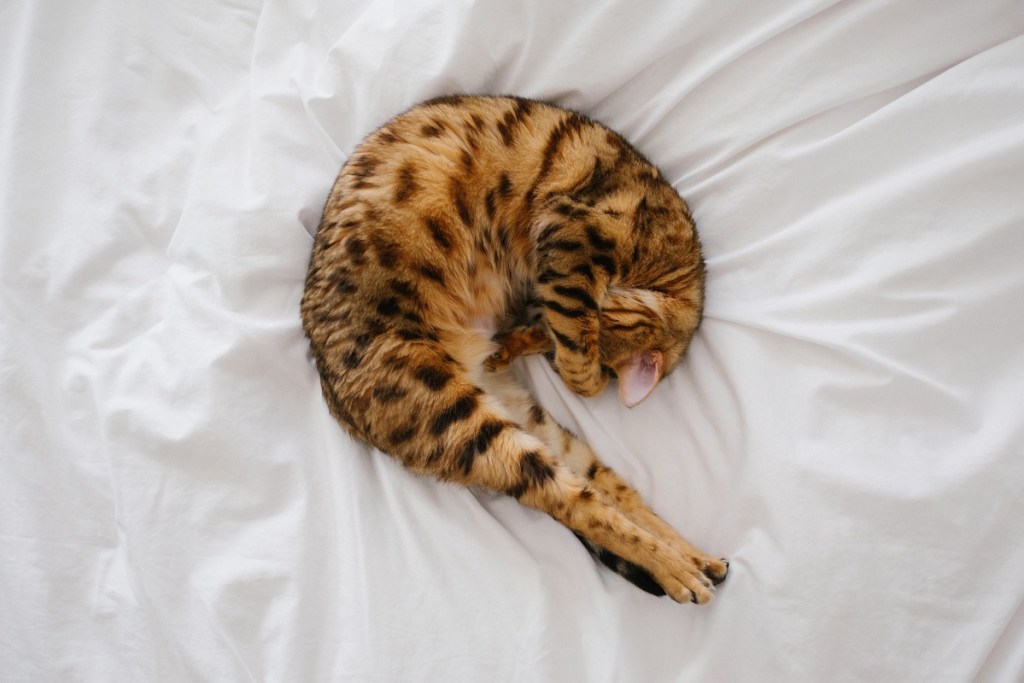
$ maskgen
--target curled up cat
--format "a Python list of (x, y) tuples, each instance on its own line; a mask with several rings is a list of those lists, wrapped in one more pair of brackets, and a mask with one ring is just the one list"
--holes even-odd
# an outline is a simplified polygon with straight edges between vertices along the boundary
[(545, 352), (570, 390), (593, 397), (616, 378), (621, 401), (629, 407), (644, 399), (681, 360), (702, 317), (705, 270), (699, 241), (688, 206), (654, 166), (619, 135), (579, 113), (525, 98), (451, 95), (417, 105), (370, 134), (344, 164), (327, 199), (308, 270), (300, 311), (330, 411), (351, 434), (396, 458), (410, 470), (452, 483), (505, 493), (567, 526), (602, 562), (644, 590), (682, 602), (707, 603), (728, 571), (728, 562), (696, 549), (646, 506), (639, 495), (572, 433), (558, 425), (516, 380), (508, 364), (517, 356)]

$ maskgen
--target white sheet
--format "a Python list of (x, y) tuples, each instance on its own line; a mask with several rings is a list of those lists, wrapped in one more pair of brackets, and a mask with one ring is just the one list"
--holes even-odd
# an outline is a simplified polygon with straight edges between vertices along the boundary
[[(1024, 267), (1024, 6), (1020, 2), (726, 3), (710, 0), (618, 2), (217, 2), (33, 2), (0, 4), (0, 677), (12, 681), (441, 681), (1020, 681), (1024, 675)], [(564, 528), (504, 498), (437, 486), (347, 438), (327, 414), (299, 326), (298, 302), (319, 210), (343, 157), (367, 131), (419, 99), (453, 91), (518, 93), (580, 108), (622, 132), (655, 161), (692, 204), (709, 264), (707, 316), (686, 364), (643, 405), (627, 413), (610, 394), (589, 401), (568, 393), (541, 360), (523, 370), (545, 405), (587, 439), (693, 541), (732, 559), (732, 574), (714, 603), (704, 609), (650, 597), (597, 566)]]

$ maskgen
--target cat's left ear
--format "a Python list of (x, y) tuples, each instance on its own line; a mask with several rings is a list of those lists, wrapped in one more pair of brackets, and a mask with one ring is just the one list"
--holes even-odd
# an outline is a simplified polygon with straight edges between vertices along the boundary
[(620, 400), (625, 406), (631, 408), (647, 397), (659, 382), (662, 376), (663, 359), (661, 351), (646, 351), (637, 354), (630, 359), (626, 365), (618, 370)]

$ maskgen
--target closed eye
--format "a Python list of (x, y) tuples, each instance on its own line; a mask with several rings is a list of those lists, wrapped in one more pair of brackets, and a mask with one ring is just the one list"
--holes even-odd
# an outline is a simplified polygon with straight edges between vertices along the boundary
[(605, 329), (623, 331), (632, 331), (644, 329), (654, 330), (654, 325), (645, 321), (638, 321), (630, 323), (606, 323), (603, 325)]

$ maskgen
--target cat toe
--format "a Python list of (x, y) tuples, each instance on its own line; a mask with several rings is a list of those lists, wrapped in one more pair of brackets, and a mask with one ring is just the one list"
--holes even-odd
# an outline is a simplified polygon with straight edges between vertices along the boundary
[(706, 567), (703, 570), (704, 575), (710, 579), (713, 585), (717, 586), (726, 580), (729, 570), (729, 562), (723, 558), (716, 561), (708, 562)]
[(503, 350), (499, 350), (484, 360), (484, 366), (487, 370), (494, 371), (506, 368), (510, 363), (509, 354)]

